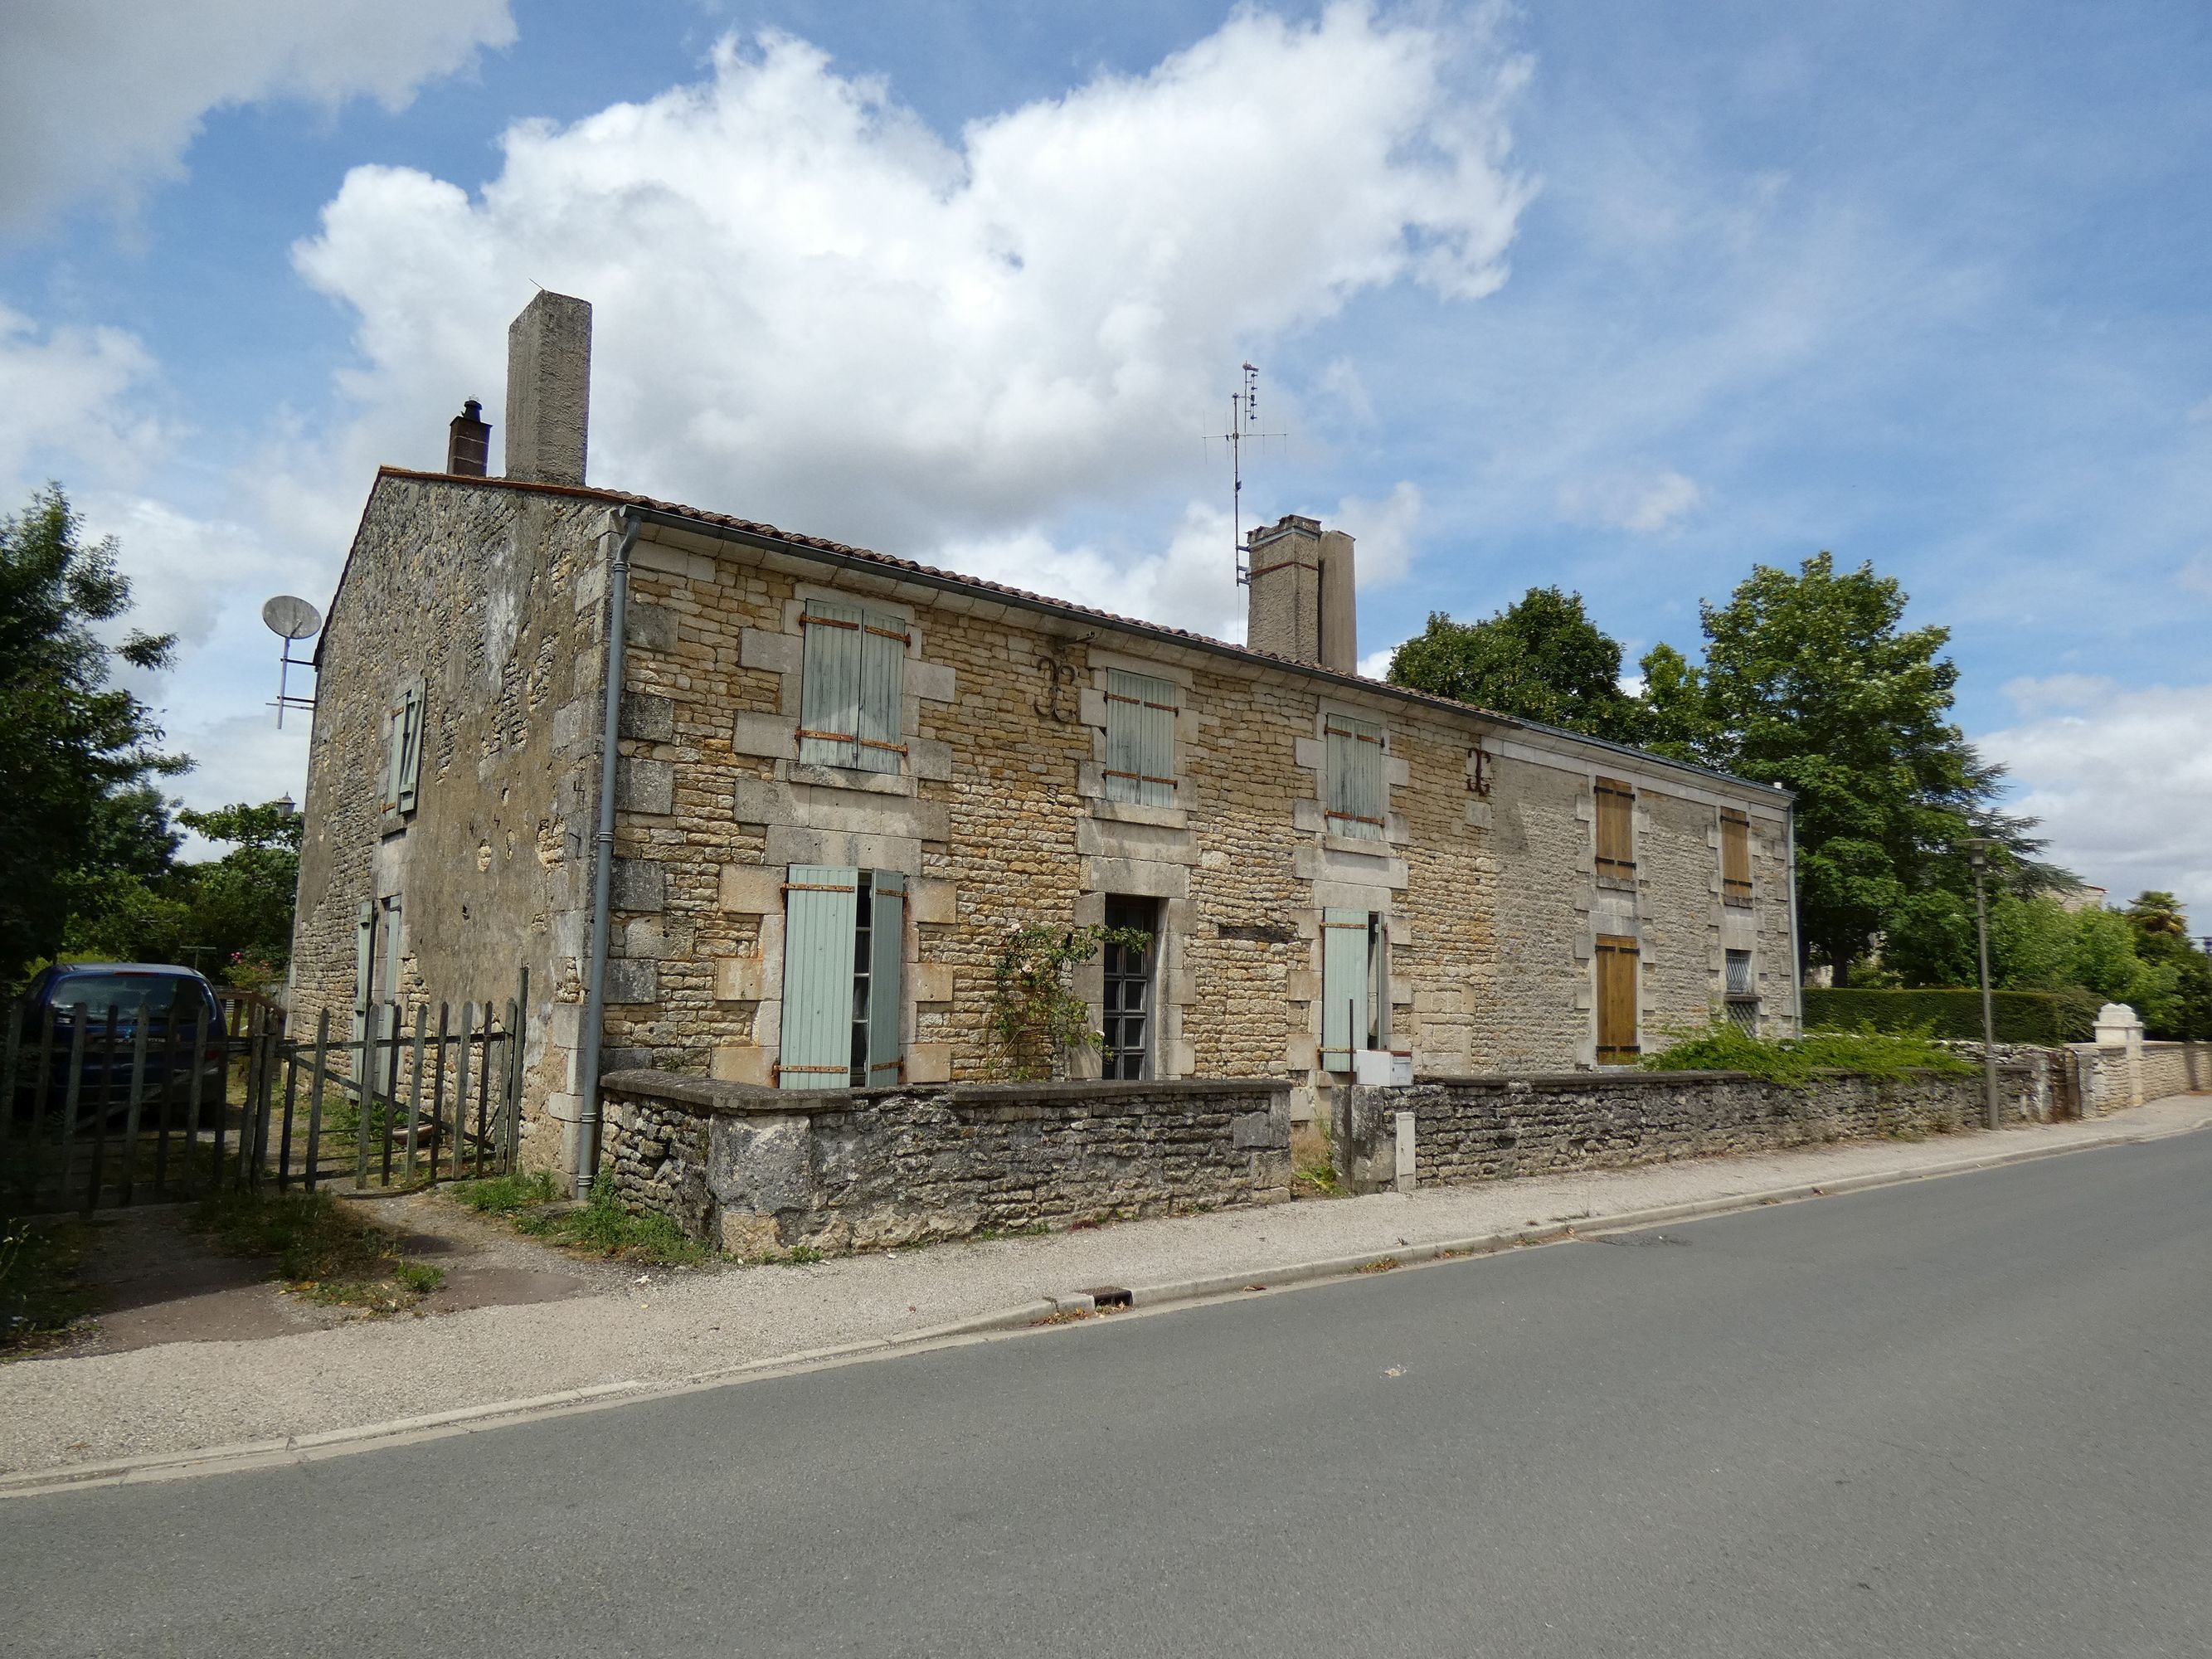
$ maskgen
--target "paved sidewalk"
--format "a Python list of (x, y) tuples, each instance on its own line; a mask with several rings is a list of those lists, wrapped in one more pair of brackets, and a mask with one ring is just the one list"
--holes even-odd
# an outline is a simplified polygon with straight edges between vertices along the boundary
[(1565, 1223), (1589, 1226), (1611, 1216), (1678, 1204), (1710, 1203), (1788, 1187), (1911, 1175), (1976, 1158), (2080, 1149), (2212, 1125), (2212, 1097), (2178, 1097), (2094, 1121), (1940, 1137), (1916, 1144), (1879, 1141), (1163, 1219), (1039, 1237), (932, 1246), (814, 1264), (642, 1272), (623, 1291), (410, 1320), (358, 1323), (261, 1340), (175, 1343), (117, 1353), (22, 1362), (0, 1368), (0, 1473), (17, 1473), (318, 1434), (611, 1384), (651, 1385), (841, 1345), (898, 1337), (1100, 1285), (1144, 1285), (1214, 1278), (1262, 1279), (1293, 1264)]

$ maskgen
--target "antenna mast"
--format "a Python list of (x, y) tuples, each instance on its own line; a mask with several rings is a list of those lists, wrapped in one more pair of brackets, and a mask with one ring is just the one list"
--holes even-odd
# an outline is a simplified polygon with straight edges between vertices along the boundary
[(1242, 530), (1241, 505), (1242, 483), (1242, 448), (1244, 441), (1282, 437), (1282, 433), (1262, 433), (1257, 429), (1256, 403), (1257, 367), (1247, 362), (1241, 365), (1242, 388), (1231, 397), (1227, 428), (1219, 436), (1230, 450), (1232, 469), (1232, 524), (1233, 550), (1237, 584), (1249, 585), (1250, 579), (1249, 550)]

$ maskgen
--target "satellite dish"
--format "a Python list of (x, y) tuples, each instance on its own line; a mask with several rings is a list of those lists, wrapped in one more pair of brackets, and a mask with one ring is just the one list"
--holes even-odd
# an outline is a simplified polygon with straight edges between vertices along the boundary
[(264, 623), (272, 632), (287, 640), (304, 639), (317, 633), (322, 621), (320, 614), (313, 605), (302, 599), (288, 595), (278, 595), (265, 601), (261, 614)]

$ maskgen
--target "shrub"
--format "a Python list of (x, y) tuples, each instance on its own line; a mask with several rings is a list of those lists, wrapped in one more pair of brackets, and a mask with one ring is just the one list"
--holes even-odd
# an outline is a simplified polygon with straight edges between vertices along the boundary
[[(1805, 1021), (1808, 1030), (1849, 1031), (1863, 1030), (1902, 1033), (1923, 1030), (1938, 1037), (1978, 1041), (1984, 1036), (1980, 992), (1975, 988), (1808, 988), (1802, 992)], [(2094, 994), (2078, 987), (2051, 991), (2000, 991), (1992, 993), (1995, 1031), (1998, 1042), (2055, 1045), (2090, 1039), (2100, 1000)]]
[(1798, 1039), (1753, 1037), (1731, 1022), (1723, 1021), (1702, 1031), (1681, 1034), (1665, 1048), (1642, 1058), (1643, 1068), (1656, 1071), (1735, 1071), (1797, 1090), (1809, 1089), (1823, 1073), (1842, 1073), (1888, 1080), (1899, 1079), (1916, 1071), (1948, 1075), (1972, 1075), (1974, 1064), (1942, 1046), (1926, 1028), (1902, 1033), (1870, 1030), (1811, 1032)]

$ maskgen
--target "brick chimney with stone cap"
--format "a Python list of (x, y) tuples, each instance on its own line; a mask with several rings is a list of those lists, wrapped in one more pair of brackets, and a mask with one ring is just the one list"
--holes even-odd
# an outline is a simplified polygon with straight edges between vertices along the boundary
[(1291, 514), (1252, 534), (1248, 543), (1249, 571), (1247, 644), (1253, 648), (1348, 674), (1357, 672), (1354, 539), (1346, 532), (1323, 530), (1316, 519)]
[(585, 483), (592, 307), (583, 300), (541, 290), (509, 325), (504, 476), (515, 481), (580, 486)]
[(481, 403), (476, 398), (466, 399), (462, 412), (449, 423), (449, 444), (446, 471), (450, 474), (480, 477), (487, 475), (489, 427), (482, 418)]

